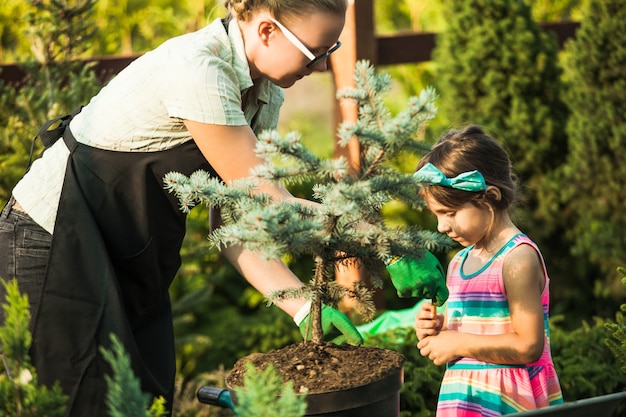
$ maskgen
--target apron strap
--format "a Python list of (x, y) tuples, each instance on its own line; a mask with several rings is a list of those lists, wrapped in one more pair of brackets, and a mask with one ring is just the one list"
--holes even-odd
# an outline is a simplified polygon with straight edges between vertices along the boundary
[(78, 143), (70, 129), (68, 125), (62, 134), (64, 142), (65, 142), (70, 152), (73, 152), (76, 147), (77, 147)]
[[(82, 106), (80, 106), (71, 113), (45, 122), (33, 139), (31, 144), (29, 160), (26, 170), (27, 173), (33, 163), (33, 155), (37, 138), (40, 137), (45, 148), (49, 147), (57, 141), (63, 134), (74, 116), (82, 110)], [(51, 128), (55, 123), (55, 127)]]

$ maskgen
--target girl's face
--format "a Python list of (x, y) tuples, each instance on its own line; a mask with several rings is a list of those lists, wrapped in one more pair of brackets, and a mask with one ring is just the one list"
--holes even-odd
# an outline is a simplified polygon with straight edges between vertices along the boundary
[(479, 207), (470, 202), (466, 203), (462, 206), (453, 208), (442, 205), (430, 198), (426, 198), (426, 203), (430, 211), (436, 216), (438, 224), (438, 231), (445, 234), (465, 247), (477, 244), (482, 241), (485, 237), (493, 220), (492, 213), (487, 206), (483, 207)]
[[(312, 61), (300, 48), (305, 47), (313, 56), (320, 57), (337, 45), (337, 41), (345, 23), (345, 16), (322, 12), (314, 12), (304, 17), (296, 17), (283, 22), (275, 23), (269, 15), (264, 17), (259, 26), (264, 45), (258, 52), (251, 63), (251, 70), (254, 75), (262, 76), (284, 88), (290, 87), (297, 81), (315, 71), (323, 72), (328, 69), (327, 57), (318, 60), (315, 64), (307, 66)], [(291, 38), (296, 37), (301, 44), (299, 48)], [(292, 32), (286, 35), (285, 31)]]

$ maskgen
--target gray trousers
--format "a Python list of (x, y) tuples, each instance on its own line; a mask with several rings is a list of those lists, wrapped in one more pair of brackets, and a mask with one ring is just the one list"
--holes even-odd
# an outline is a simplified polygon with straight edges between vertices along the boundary
[[(32, 220), (28, 214), (15, 210), (13, 206), (15, 200), (11, 198), (0, 215), (0, 276), (4, 281), (17, 280), (20, 293), (28, 296), (31, 314), (31, 322), (29, 328), (32, 332), (33, 326), (33, 320), (36, 316), (41, 296), (41, 291), (46, 269), (52, 239), (52, 235)], [(0, 303), (4, 305), (6, 291), (4, 285), (0, 285)], [(4, 324), (4, 309), (0, 309), (0, 324)]]

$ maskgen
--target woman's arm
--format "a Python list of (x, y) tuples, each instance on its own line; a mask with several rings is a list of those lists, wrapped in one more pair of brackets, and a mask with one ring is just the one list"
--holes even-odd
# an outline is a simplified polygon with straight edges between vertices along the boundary
[[(203, 155), (215, 170), (226, 183), (242, 178), (249, 177), (252, 168), (265, 162), (255, 154), (255, 150), (257, 139), (249, 126), (230, 126), (214, 125), (185, 120), (185, 124)], [(257, 253), (243, 249), (240, 245), (221, 249), (224, 256), (252, 286), (266, 296), (273, 291), (303, 286), (302, 282), (296, 277), (281, 260), (267, 260)], [(285, 199), (296, 200), (306, 204), (316, 204), (307, 200), (297, 199), (280, 184), (268, 182), (263, 182), (258, 185), (259, 191), (267, 193), (275, 199)], [(305, 304), (306, 300), (300, 299), (294, 299), (277, 302), (278, 307), (293, 317), (296, 312)], [(211, 231), (222, 225), (218, 210), (212, 208), (210, 213)]]
[[(262, 158), (258, 157), (255, 152), (257, 139), (250, 126), (233, 126), (215, 125), (186, 120), (185, 124), (203, 155), (220, 176), (227, 183), (237, 179), (249, 177), (251, 173), (251, 169), (265, 162)], [(318, 203), (305, 199), (294, 197), (282, 184), (265, 181), (258, 184), (259, 192), (267, 193), (275, 199), (282, 200), (282, 199), (296, 201), (304, 205), (317, 205)]]
[[(227, 184), (233, 180), (250, 177), (252, 168), (265, 163), (255, 152), (257, 139), (250, 126), (233, 126), (217, 125), (185, 120), (185, 125), (205, 158)], [(266, 193), (276, 199), (290, 199), (294, 198), (282, 185), (267, 181), (258, 183), (259, 191)]]
[[(304, 285), (281, 260), (267, 260), (262, 258), (259, 254), (252, 251), (246, 250), (237, 245), (225, 248), (221, 251), (224, 256), (249, 283), (266, 297), (273, 291), (291, 288), (296, 288)], [(276, 305), (292, 317), (308, 301), (303, 299), (290, 299), (277, 302)], [(211, 207), (209, 216), (210, 220), (210, 228), (213, 230), (222, 224), (219, 209)]]
[(512, 332), (500, 335), (478, 335), (446, 330), (442, 331), (436, 336), (426, 337), (417, 344), (421, 354), (430, 358), (435, 364), (440, 365), (460, 357), (467, 357), (486, 362), (504, 364), (522, 364), (534, 362), (541, 356), (544, 344), (544, 328), (541, 295), (545, 286), (545, 276), (537, 253), (530, 245), (521, 245), (510, 252), (504, 261), (503, 275), (512, 321)]

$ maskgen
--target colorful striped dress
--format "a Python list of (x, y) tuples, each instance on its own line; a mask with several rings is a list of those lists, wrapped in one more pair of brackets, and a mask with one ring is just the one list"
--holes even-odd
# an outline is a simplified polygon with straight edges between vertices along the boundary
[[(437, 409), (437, 417), (455, 417), (496, 416), (535, 409), (564, 402), (550, 352), (548, 319), (549, 301), (549, 279), (544, 265), (546, 283), (542, 296), (544, 316), (545, 340), (543, 354), (538, 361), (524, 365), (503, 365), (487, 363), (468, 358), (462, 358), (447, 364), (440, 391)], [(447, 283), (450, 293), (446, 311), (449, 329), (467, 333), (492, 335), (512, 332), (511, 318), (507, 299), (504, 291), (502, 273), (504, 257), (515, 247), (522, 244), (528, 244), (536, 250), (543, 262), (539, 249), (526, 235), (518, 234), (502, 247), (486, 265), (474, 274), (466, 275), (462, 274), (462, 267), (472, 247), (468, 247), (459, 252), (450, 262)]]

